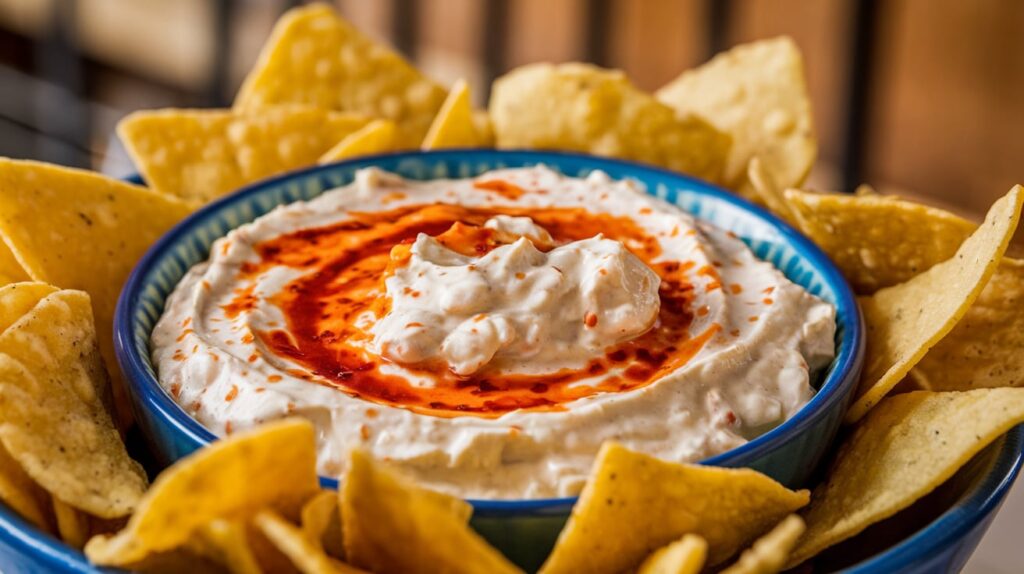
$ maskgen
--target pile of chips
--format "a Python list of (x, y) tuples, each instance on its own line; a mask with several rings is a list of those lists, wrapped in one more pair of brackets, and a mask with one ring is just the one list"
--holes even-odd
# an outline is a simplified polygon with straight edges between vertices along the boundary
[(304, 166), (395, 150), (476, 147), (558, 149), (631, 159), (706, 178), (763, 205), (801, 230), (833, 259), (858, 294), (867, 326), (867, 363), (840, 443), (814, 492), (790, 490), (753, 471), (668, 463), (607, 443), (542, 572), (691, 572), (770, 573), (799, 564), (911, 506), (949, 479), (975, 455), (1024, 418), (1024, 355), (1024, 262), (1004, 255), (1021, 214), (1024, 191), (1019, 185), (996, 202), (980, 225), (947, 212), (862, 188), (854, 196), (799, 190), (817, 155), (800, 53), (786, 37), (739, 46), (684, 74), (652, 95), (636, 88), (622, 72), (581, 64), (537, 64), (516, 69), (495, 82), (488, 111), (474, 110), (465, 81), (446, 91), (389, 50), (363, 36), (328, 7), (316, 4), (291, 10), (281, 19), (230, 110), (150, 110), (127, 116), (118, 129), (147, 183), (146, 189), (80, 170), (0, 158), (0, 500), (36, 527), (82, 549), (94, 563), (152, 571), (309, 572), (515, 572), (519, 570), (467, 525), (473, 509), (466, 502), (421, 488), (358, 450), (351, 454), (340, 492), (321, 491), (317, 481), (313, 427), (301, 419), (281, 421), (219, 441), (163, 471), (151, 485), (120, 439), (132, 420), (112, 351), (112, 318), (116, 299), (129, 272), (148, 246), (194, 208), (257, 179)]

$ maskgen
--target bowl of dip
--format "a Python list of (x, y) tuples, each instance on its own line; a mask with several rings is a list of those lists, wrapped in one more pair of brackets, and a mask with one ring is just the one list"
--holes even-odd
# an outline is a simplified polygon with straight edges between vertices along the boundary
[(609, 439), (665, 459), (754, 468), (793, 488), (804, 484), (833, 439), (857, 382), (863, 358), (863, 327), (853, 294), (832, 263), (810, 241), (767, 212), (704, 181), (624, 161), (553, 152), (452, 150), (376, 156), (294, 172), (244, 188), (197, 211), (153, 246), (125, 284), (115, 317), (115, 344), (140, 426), (159, 459), (167, 463), (236, 430), (288, 415), (308, 417), (318, 428), (318, 461), (325, 486), (335, 486), (348, 449), (357, 446), (396, 465), (426, 486), (461, 496), (474, 505), (474, 526), (518, 563), (535, 565), (546, 554), (570, 510), (600, 444)]

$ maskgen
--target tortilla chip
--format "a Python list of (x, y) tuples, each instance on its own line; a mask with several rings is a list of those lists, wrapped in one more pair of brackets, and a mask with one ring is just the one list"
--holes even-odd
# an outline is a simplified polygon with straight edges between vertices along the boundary
[(308, 537), (300, 528), (293, 525), (272, 511), (263, 511), (256, 515), (254, 520), (256, 525), (271, 542), (275, 544), (278, 550), (288, 557), (302, 574), (355, 574), (363, 571), (331, 558), (324, 551), (321, 545)]
[(402, 148), (412, 149), (420, 144), (435, 114), (445, 100), (445, 89), (424, 76), (392, 50), (375, 43), (338, 16), (336, 12), (324, 3), (291, 9), (279, 19), (254, 68), (245, 79), (235, 100), (235, 109), (254, 110), (282, 104), (304, 104), (326, 109), (357, 113), (371, 117), (380, 117), (394, 121), (399, 127), (397, 141)]
[(0, 334), (35, 307), (42, 299), (59, 290), (55, 287), (41, 282), (17, 282), (0, 287)]
[(339, 496), (337, 492), (329, 490), (323, 490), (304, 505), (302, 509), (300, 523), (303, 531), (309, 539), (319, 544), (330, 555), (340, 559), (344, 559), (343, 537), (341, 532), (340, 505)]
[(860, 299), (867, 330), (865, 364), (855, 401), (846, 416), (847, 423), (858, 420), (895, 386), (925, 354), (953, 329), (977, 298), (998, 265), (1017, 226), (1024, 197), (1024, 188), (1018, 185), (993, 205), (980, 228), (964, 242), (954, 257), (901, 284), (883, 289), (871, 296)]
[(978, 388), (1011, 387), (1024, 386), (1024, 261), (1004, 257), (976, 301), (948, 335), (942, 338), (911, 371), (916, 381), (929, 391), (954, 391)]
[(453, 86), (444, 103), (431, 124), (420, 149), (429, 150), (447, 148), (487, 147), (493, 143), (487, 139), (487, 134), (482, 133), (478, 130), (470, 99), (469, 87), (464, 79), (460, 79)]
[(149, 185), (159, 192), (178, 197), (197, 206), (269, 176), (315, 164), (319, 158), (341, 140), (366, 125), (369, 119), (358, 115), (337, 113), (310, 107), (282, 106), (245, 114), (224, 110), (201, 110), (171, 109), (135, 112), (118, 123), (118, 134)]
[(302, 504), (318, 491), (314, 431), (308, 420), (287, 419), (233, 434), (177, 462), (158, 477), (123, 530), (114, 536), (98, 536), (91, 539), (84, 550), (93, 563), (104, 565), (127, 565), (153, 554), (178, 548), (185, 544), (197, 529), (217, 518), (243, 518), (264, 509), (274, 509), (287, 516), (297, 517)]
[(341, 515), (346, 557), (351, 564), (379, 574), (402, 573), (409, 574), (438, 572), (463, 573), (512, 573), (520, 571), (467, 525), (472, 507), (462, 500), (422, 488), (372, 460), (368, 455), (357, 449), (352, 451), (341, 492)]
[(233, 574), (261, 574), (262, 570), (250, 545), (245, 522), (239, 519), (230, 519), (216, 518), (196, 529), (194, 540), (189, 543), (189, 547), (196, 547), (201, 554), (222, 565)]
[(977, 228), (975, 224), (946, 211), (893, 197), (874, 195), (825, 194), (796, 190), (786, 190), (785, 198), (793, 211), (798, 228), (831, 257), (858, 294), (870, 294), (881, 288), (892, 286), (907, 281), (935, 265), (952, 257), (963, 242)]
[(766, 207), (776, 215), (792, 225), (798, 225), (797, 216), (792, 207), (786, 199), (781, 188), (776, 183), (773, 176), (765, 167), (763, 162), (758, 157), (754, 157), (750, 162), (748, 167), (747, 176), (750, 183), (750, 191), (748, 195), (754, 202)]
[(699, 536), (692, 534), (686, 534), (679, 540), (661, 548), (650, 555), (641, 565), (636, 574), (698, 574), (703, 567), (707, 552), (707, 543)]
[(630, 451), (618, 444), (607, 443), (600, 452), (591, 474), (566, 526), (541, 571), (545, 574), (576, 572), (621, 572), (636, 567), (651, 552), (690, 532), (700, 536), (708, 542), (708, 564), (712, 566), (724, 561), (784, 517), (808, 503), (808, 491), (791, 491), (766, 476), (750, 469), (731, 469), (665, 462), (646, 455)]
[(866, 184), (860, 184), (854, 191), (854, 196), (860, 197), (875, 196), (880, 194), (871, 186)]
[(801, 536), (806, 530), (804, 521), (798, 515), (790, 515), (776, 526), (767, 534), (758, 539), (750, 548), (743, 552), (738, 560), (728, 568), (724, 570), (721, 574), (774, 574), (781, 571)]
[(74, 507), (64, 503), (57, 498), (52, 498), (52, 504), (57, 526), (57, 531), (61, 540), (67, 544), (79, 550), (83, 547), (90, 536), (89, 517)]
[(30, 280), (28, 275), (4, 241), (0, 232), (0, 286), (10, 283), (19, 282)]
[(720, 181), (731, 139), (697, 116), (677, 116), (673, 110), (632, 85), (623, 72), (578, 63), (560, 64), (534, 64), (518, 68), (495, 81), (489, 109), (498, 148), (534, 148), (576, 151), (646, 162), (716, 182)]
[(893, 515), (929, 493), (949, 478), (972, 457), (999, 436), (1024, 420), (1024, 389), (1003, 388), (943, 393), (920, 391), (888, 397), (867, 415), (840, 449), (826, 481), (815, 490), (811, 504), (805, 515), (807, 529), (789, 561), (789, 566), (795, 565)]
[(108, 383), (97, 347), (89, 298), (84, 292), (65, 290), (47, 295), (30, 311), (0, 334), (0, 438), (9, 453), (35, 482), (61, 501), (98, 517), (113, 518), (127, 515), (134, 509), (146, 488), (147, 481), (141, 466), (130, 458), (110, 417), (104, 399)]
[(318, 161), (319, 164), (326, 164), (356, 157), (390, 152), (398, 149), (395, 142), (397, 125), (389, 120), (374, 120), (347, 136), (320, 157)]
[(114, 380), (113, 389), (118, 421), (123, 429), (131, 419), (127, 396), (120, 382), (119, 371), (113, 348), (112, 322), (117, 299), (130, 271), (153, 242), (190, 212), (190, 207), (181, 202), (152, 191), (91, 172), (28, 161), (17, 161), (0, 158), (0, 232), (31, 278), (67, 289), (79, 289), (87, 292), (92, 300), (100, 349), (106, 365)]
[(817, 154), (817, 143), (814, 133), (810, 101), (804, 77), (802, 57), (794, 41), (787, 36), (741, 45), (718, 55), (702, 66), (686, 71), (655, 94), (656, 98), (683, 115), (693, 114), (704, 118), (719, 130), (731, 136), (733, 142), (724, 168), (723, 183), (733, 189), (742, 191), (750, 186), (745, 180), (748, 163), (755, 157), (760, 157), (767, 172), (781, 189), (801, 184), (811, 169)]
[(24, 519), (45, 532), (52, 532), (52, 527), (46, 510), (50, 505), (50, 496), (23, 470), (18, 462), (12, 458), (0, 441), (0, 501)]

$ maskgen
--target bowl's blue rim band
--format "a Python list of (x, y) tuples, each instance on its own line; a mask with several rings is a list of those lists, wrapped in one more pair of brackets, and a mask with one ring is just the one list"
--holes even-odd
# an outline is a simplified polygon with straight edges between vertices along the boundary
[[(426, 152), (420, 151), (378, 154), (341, 162), (291, 171), (248, 185), (201, 208), (177, 224), (149, 249), (133, 270), (124, 286), (115, 311), (114, 331), (116, 356), (123, 370), (141, 377), (154, 392), (145, 393), (144, 401), (164, 418), (174, 422), (178, 429), (198, 446), (214, 441), (217, 437), (191, 417), (172, 400), (149, 373), (143, 359), (136, 353), (132, 337), (133, 312), (138, 302), (128, 294), (140, 292), (141, 284), (162, 252), (170, 245), (174, 244), (199, 221), (212, 217), (226, 205), (297, 176), (308, 176), (335, 169), (339, 166), (370, 166), (382, 159), (399, 160), (406, 158), (429, 156), (469, 159), (494, 155), (511, 156), (523, 163), (555, 163), (558, 159), (589, 163), (594, 170), (608, 166), (637, 171), (645, 171), (655, 175), (683, 181), (709, 195), (755, 215), (775, 228), (822, 273), (835, 292), (837, 312), (853, 313), (845, 318), (848, 325), (846, 336), (852, 344), (841, 347), (828, 377), (814, 397), (791, 418), (764, 434), (734, 449), (702, 461), (701, 464), (725, 466), (743, 464), (775, 446), (775, 441), (784, 434), (801, 431), (827, 417), (837, 401), (850, 400), (856, 389), (845, 395), (841, 393), (844, 374), (859, 372), (864, 360), (865, 342), (863, 320), (851, 288), (835, 265), (820, 248), (786, 222), (751, 202), (705, 181), (669, 170), (625, 160), (554, 151), (514, 150), (452, 149)], [(563, 512), (575, 502), (577, 496), (528, 500), (490, 500), (468, 499), (478, 517), (512, 510), (542, 514)], [(335, 478), (321, 477), (324, 487), (336, 488), (338, 483)]]

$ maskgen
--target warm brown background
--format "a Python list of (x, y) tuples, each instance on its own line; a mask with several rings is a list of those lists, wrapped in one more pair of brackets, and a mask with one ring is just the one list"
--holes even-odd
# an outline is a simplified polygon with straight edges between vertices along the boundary
[[(684, 69), (707, 59), (711, 47), (782, 34), (792, 35), (804, 51), (822, 153), (811, 183), (819, 187), (843, 187), (852, 83), (851, 59), (858, 0), (343, 0), (336, 2), (343, 14), (373, 36), (396, 43), (437, 79), (448, 83), (463, 75), (473, 83), (478, 97), (485, 93), (488, 76), (508, 67), (539, 60), (561, 61), (590, 58), (626, 70), (640, 87), (654, 90)], [(293, 2), (261, 0), (0, 0), (0, 154), (93, 165), (118, 174), (130, 169), (122, 154), (107, 147), (112, 126), (125, 112), (144, 107), (227, 104), (278, 14)], [(1018, 0), (880, 0), (873, 2), (871, 63), (864, 102), (862, 179), (879, 187), (923, 196), (976, 214), (1024, 176), (1024, 2)], [(78, 55), (70, 68), (65, 45), (53, 45), (54, 30), (63, 30)], [(715, 34), (713, 10), (727, 15)], [(604, 10), (604, 22), (595, 22), (595, 9)]]

